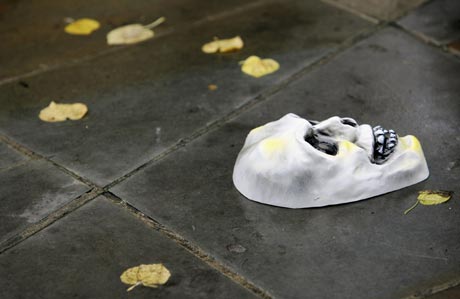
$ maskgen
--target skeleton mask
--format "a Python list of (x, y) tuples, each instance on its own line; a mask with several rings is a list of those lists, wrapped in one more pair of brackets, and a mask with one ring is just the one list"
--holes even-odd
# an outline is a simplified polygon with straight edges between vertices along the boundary
[(246, 197), (257, 202), (283, 207), (294, 208), (316, 207), (357, 201), (406, 187), (426, 179), (430, 175), (419, 141), (413, 136), (398, 137), (393, 130), (386, 130), (378, 126), (373, 129), (368, 125), (358, 125), (356, 121), (350, 118), (332, 117), (322, 122), (308, 121), (294, 114), (288, 114), (278, 120), (252, 130), (249, 134), (235, 164), (233, 175), (233, 181), (237, 189)]

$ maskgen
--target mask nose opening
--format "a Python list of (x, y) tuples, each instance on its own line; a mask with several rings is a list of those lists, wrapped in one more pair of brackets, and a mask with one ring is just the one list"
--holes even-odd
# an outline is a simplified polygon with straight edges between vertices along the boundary
[(308, 143), (314, 148), (326, 154), (335, 156), (338, 152), (338, 145), (325, 135), (320, 134), (318, 131), (313, 130), (309, 130), (304, 137), (304, 140)]

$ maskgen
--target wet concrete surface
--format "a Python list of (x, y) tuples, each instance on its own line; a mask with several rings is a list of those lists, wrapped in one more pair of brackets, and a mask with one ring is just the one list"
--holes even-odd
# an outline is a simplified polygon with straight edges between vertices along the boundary
[[(160, 233), (152, 230), (145, 223), (116, 206), (103, 197), (99, 197), (64, 219), (50, 226), (8, 252), (0, 256), (0, 272), (2, 279), (0, 283), (0, 297), (5, 298), (178, 298), (258, 298), (194, 256)], [(138, 287), (129, 293), (125, 290), (130, 286), (120, 282), (120, 276), (126, 269), (143, 264), (163, 263), (172, 274), (167, 284), (156, 289)]]
[[(208, 1), (201, 3), (186, 0), (176, 1), (116, 1), (105, 0), (88, 3), (81, 3), (73, 1), (49, 1), (45, 4), (41, 1), (24, 1), (6, 0), (0, 6), (0, 20), (3, 26), (0, 30), (2, 38), (2, 46), (0, 50), (0, 81), (11, 77), (55, 67), (60, 64), (73, 63), (97, 55), (113, 51), (116, 47), (107, 47), (105, 35), (111, 30), (120, 26), (134, 23), (147, 24), (162, 16), (167, 17), (167, 23), (155, 30), (158, 35), (168, 34), (176, 28), (188, 27), (208, 17), (230, 12), (243, 6), (253, 7), (257, 1)], [(91, 18), (99, 21), (101, 27), (90, 36), (78, 36), (66, 34), (63, 30), (69, 19), (77, 20), (81, 18)]]
[(436, 1), (431, 1), (415, 10), (399, 21), (398, 23), (404, 27), (440, 45), (446, 45), (453, 44), (456, 42), (460, 42), (460, 2), (455, 0), (434, 0)]
[[(20, 233), (29, 226), (37, 223), (45, 217), (89, 190), (90, 188), (52, 165), (40, 160), (26, 160), (25, 162), (14, 164), (4, 170), (0, 170), (0, 184), (1, 188), (0, 199), (0, 242), (12, 237), (16, 234)], [(10, 158), (6, 155), (1, 155), (0, 160)]]
[[(459, 61), (427, 46), (423, 46), (411, 36), (393, 29), (386, 29), (342, 54), (333, 61), (295, 81), (263, 103), (213, 132), (135, 175), (114, 188), (113, 192), (150, 216), (197, 243), (227, 264), (279, 298), (400, 298), (410, 295), (419, 288), (458, 277), (460, 273), (458, 266), (460, 261), (458, 201), (454, 200), (443, 206), (421, 207), (404, 216), (404, 211), (415, 202), (418, 190), (433, 189), (446, 189), (458, 192), (459, 170), (450, 166), (458, 163), (457, 156), (460, 139), (451, 137), (460, 125), (458, 96), (460, 92), (458, 84), (444, 80), (444, 75), (459, 77)], [(378, 124), (395, 129), (401, 136), (413, 134), (420, 138), (431, 172), (429, 179), (414, 186), (356, 203), (315, 209), (291, 210), (262, 205), (248, 201), (232, 185), (232, 171), (235, 160), (247, 134), (251, 129), (278, 118), (291, 111), (309, 119), (321, 120), (333, 115), (353, 117), (361, 123)]]
[[(432, 1), (408, 13), (398, 24), (374, 24), (354, 14), (321, 1), (154, 1), (100, 1), (91, 5), (67, 1), (17, 1), (0, 3), (1, 40), (0, 55), (0, 273), (0, 298), (225, 298), (420, 298), (455, 298), (460, 279), (459, 161), (460, 93), (460, 61), (443, 47), (456, 41), (456, 31), (445, 27), (442, 22), (455, 23), (455, 1)], [(322, 120), (334, 115), (354, 117), (358, 122), (393, 128), (400, 135), (414, 134), (420, 139), (430, 170), (430, 178), (416, 185), (360, 202), (323, 208), (294, 210), (271, 207), (247, 200), (234, 188), (231, 176), (235, 160), (249, 130), (291, 112), (310, 119)], [(169, 283), (157, 289), (138, 288), (128, 294), (119, 279), (122, 270), (139, 264), (162, 262), (173, 272)], [(104, 36), (111, 28), (130, 23), (147, 23), (163, 15), (168, 21), (156, 29), (157, 36), (147, 42), (125, 47), (107, 47)], [(82, 120), (48, 124), (39, 120), (37, 115), (50, 101), (87, 103), (90, 112)], [(241, 73), (239, 62), (251, 55), (277, 59), (281, 70), (258, 80)], [(209, 55), (200, 52), (201, 45), (216, 37), (225, 38), (241, 34), (246, 46), (239, 52)], [(403, 212), (415, 202), (418, 190), (439, 189), (455, 191), (453, 199), (444, 204), (430, 207), (420, 206), (405, 216)], [(65, 18), (93, 17), (101, 22), (101, 28), (89, 37), (64, 34)], [(210, 84), (218, 85), (216, 90), (208, 90)]]
[[(71, 67), (49, 72), (23, 81), (27, 83), (27, 88), (20, 81), (0, 86), (0, 132), (8, 135), (20, 143), (76, 172), (81, 176), (103, 186), (133, 170), (183, 138), (232, 111), (335, 49), (341, 42), (372, 26), (368, 23), (335, 8), (316, 2), (291, 1), (271, 3), (242, 12), (238, 15), (205, 23), (201, 26), (149, 41), (131, 48)], [(43, 123), (35, 115), (52, 100), (59, 102), (85, 102), (89, 108), (88, 116), (80, 122), (52, 123)], [(277, 59), (282, 66), (277, 75), (256, 79), (243, 74), (238, 63), (251, 55)], [(242, 34), (247, 45), (240, 52), (223, 55), (206, 55), (200, 51), (202, 44), (212, 40), (214, 36), (230, 37)], [(219, 88), (215, 91), (208, 90), (208, 84), (216, 84)]]

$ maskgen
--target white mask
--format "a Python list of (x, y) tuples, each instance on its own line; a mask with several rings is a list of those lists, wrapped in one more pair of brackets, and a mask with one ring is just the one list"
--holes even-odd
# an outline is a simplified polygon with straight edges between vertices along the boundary
[(413, 136), (398, 137), (392, 130), (387, 131), (379, 127), (373, 129), (368, 125), (359, 125), (351, 118), (332, 117), (322, 122), (310, 122), (294, 114), (288, 114), (278, 120), (252, 130), (247, 137), (244, 145), (238, 156), (233, 173), (233, 181), (236, 187), (243, 195), (252, 200), (271, 205), (292, 208), (316, 207), (357, 201), (406, 187), (426, 179), (430, 173), (419, 141)]

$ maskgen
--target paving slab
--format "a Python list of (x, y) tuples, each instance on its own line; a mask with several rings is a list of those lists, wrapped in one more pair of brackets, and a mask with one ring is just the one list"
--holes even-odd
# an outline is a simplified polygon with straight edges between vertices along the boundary
[(353, 10), (373, 17), (382, 20), (391, 20), (397, 17), (402, 15), (407, 12), (416, 7), (422, 3), (427, 0), (359, 0), (325, 0), (323, 1), (334, 3), (339, 6)]
[[(200, 2), (186, 1), (188, 0), (170, 1), (165, 0), (157, 1), (140, 0), (134, 1), (125, 0), (117, 1), (103, 0), (90, 3), (81, 3), (77, 1), (65, 0), (52, 0), (45, 3), (39, 0), (23, 1), (6, 0), (0, 6), (0, 18), (2, 25), (0, 32), (2, 43), (0, 50), (0, 80), (68, 63), (107, 51), (111, 49), (106, 43), (106, 34), (111, 30), (119, 26), (134, 23), (147, 24), (162, 16), (167, 17), (167, 23), (156, 29), (157, 34), (163, 34), (181, 26), (188, 26), (198, 21), (246, 6), (250, 6), (258, 1), (221, 1), (211, 0)], [(98, 20), (102, 26), (90, 36), (76, 36), (65, 33), (66, 18), (92, 18)]]
[[(405, 17), (401, 19), (398, 23), (404, 27), (416, 33), (424, 36), (424, 37), (441, 45), (446, 45), (453, 43), (460, 43), (460, 7), (460, 2), (455, 0), (434, 0), (436, 1), (431, 1), (415, 10)], [(460, 50), (460, 44), (459, 45), (457, 50)]]
[[(22, 157), (22, 161), (12, 165), (4, 170), (0, 169), (0, 241), (3, 241), (22, 231), (30, 225), (38, 222), (51, 213), (90, 189), (89, 187), (63, 172), (48, 162), (41, 160), (28, 160)], [(10, 160), (10, 155), (1, 155), (0, 161)]]
[(460, 286), (456, 286), (441, 292), (433, 294), (433, 295), (427, 297), (427, 299), (456, 299), (460, 298)]
[[(0, 87), (0, 131), (14, 140), (47, 157), (99, 185), (105, 185), (148, 161), (154, 156), (190, 134), (242, 105), (268, 88), (286, 79), (294, 73), (335, 49), (341, 42), (357, 33), (370, 28), (370, 24), (345, 12), (320, 2), (290, 1), (272, 2), (246, 11), (235, 16), (211, 21), (190, 30), (167, 36), (76, 66), (50, 72), (28, 79), (25, 87), (21, 82), (8, 84)], [(36, 116), (52, 100), (59, 102), (85, 102), (89, 108), (89, 113), (83, 120), (58, 123), (43, 123)], [(253, 54), (278, 60), (282, 68), (274, 74), (258, 79), (247, 76), (240, 71), (239, 61)], [(245, 41), (245, 47), (241, 52), (222, 55), (207, 55), (200, 51), (202, 44), (212, 40), (215, 35), (224, 38), (240, 34)], [(208, 84), (216, 84), (218, 89), (213, 91), (208, 90)]]
[(28, 158), (27, 156), (23, 155), (6, 144), (0, 141), (0, 172), (19, 163), (26, 161)]
[[(81, 208), (38, 233), (0, 256), (0, 298), (7, 298), (170, 298), (257, 298), (252, 294), (200, 260), (160, 233), (148, 227), (142, 221), (113, 204), (103, 197), (99, 197)], [(167, 284), (156, 289), (139, 287), (129, 293), (125, 291), (128, 286), (122, 283), (119, 278), (122, 272), (131, 267), (153, 263), (163, 263), (172, 274)]]
[[(460, 141), (457, 133), (460, 126), (460, 85), (444, 78), (457, 78), (460, 74), (459, 62), (449, 55), (435, 49), (396, 29), (385, 29), (338, 56), (335, 60), (303, 76), (266, 101), (215, 131), (199, 138), (185, 147), (144, 169), (113, 188), (113, 192), (146, 214), (210, 252), (224, 263), (267, 290), (277, 298), (401, 298), (460, 277), (460, 249), (459, 245), (460, 223), (459, 179), (460, 175), (458, 152)], [(291, 210), (259, 204), (245, 199), (232, 185), (232, 172), (235, 160), (250, 129), (279, 118), (291, 111), (309, 119), (322, 120), (334, 115), (354, 117), (358, 122), (393, 128), (401, 135), (414, 134), (420, 139), (431, 173), (428, 180), (413, 186), (360, 202), (323, 208)], [(418, 190), (439, 189), (455, 191), (455, 198), (444, 204), (430, 207), (420, 206), (405, 216), (403, 212), (416, 201)]]

